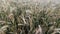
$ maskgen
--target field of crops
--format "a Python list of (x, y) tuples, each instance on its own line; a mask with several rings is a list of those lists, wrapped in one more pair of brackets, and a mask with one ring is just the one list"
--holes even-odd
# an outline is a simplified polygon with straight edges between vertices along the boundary
[(60, 34), (60, 4), (59, 0), (0, 0), (0, 34)]

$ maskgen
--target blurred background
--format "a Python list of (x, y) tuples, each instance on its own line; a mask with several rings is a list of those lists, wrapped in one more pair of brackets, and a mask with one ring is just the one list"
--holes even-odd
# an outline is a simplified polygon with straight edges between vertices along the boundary
[(0, 34), (60, 34), (60, 0), (0, 0)]

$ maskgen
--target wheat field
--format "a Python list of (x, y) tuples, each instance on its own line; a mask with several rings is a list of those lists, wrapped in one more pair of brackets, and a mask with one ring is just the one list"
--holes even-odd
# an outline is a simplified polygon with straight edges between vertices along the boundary
[(0, 34), (60, 34), (60, 0), (0, 0)]

